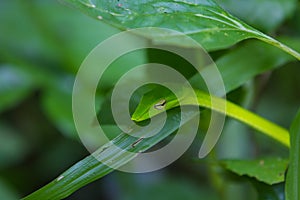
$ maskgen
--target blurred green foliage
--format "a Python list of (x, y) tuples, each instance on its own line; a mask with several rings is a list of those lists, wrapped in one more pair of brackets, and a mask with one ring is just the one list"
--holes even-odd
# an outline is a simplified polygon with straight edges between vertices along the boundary
[[(0, 199), (11, 200), (20, 198), (34, 191), (51, 180), (70, 166), (88, 154), (78, 139), (72, 117), (72, 107), (71, 100), (73, 81), (80, 64), (88, 53), (100, 42), (119, 31), (110, 26), (90, 18), (79, 12), (57, 1), (45, 0), (34, 0), (30, 1), (14, 0), (10, 1), (0, 0)], [(199, 144), (195, 142), (185, 156), (164, 170), (143, 175), (135, 175), (116, 172), (83, 188), (67, 199), (173, 199), (220, 199), (216, 192), (220, 193), (222, 199), (239, 199), (244, 192), (248, 192), (247, 199), (256, 199), (257, 195), (253, 188), (242, 180), (226, 177), (221, 191), (216, 183), (220, 177), (212, 178), (224, 173), (221, 168), (212, 169), (209, 159), (199, 163), (193, 163), (189, 157), (196, 155)], [(255, 110), (260, 114), (288, 128), (299, 106), (300, 94), (300, 62), (292, 62), (279, 69), (265, 73), (230, 94), (229, 98)], [(300, 8), (299, 1), (271, 0), (243, 0), (221, 1), (224, 7), (254, 26), (276, 36), (284, 34), (286, 38), (293, 36), (300, 41)], [(258, 134), (254, 136), (249, 134), (250, 130), (240, 124), (236, 125), (229, 120), (218, 147), (218, 158), (255, 158), (263, 156), (275, 156), (287, 157), (287, 150)], [(103, 81), (105, 89), (98, 94), (99, 103), (104, 100), (110, 88), (120, 75), (134, 64), (146, 61), (146, 52), (137, 52), (119, 59), (115, 62)], [(246, 41), (227, 50), (211, 52), (212, 58), (218, 58), (235, 49), (243, 49)], [(268, 57), (264, 60), (265, 66), (274, 61), (273, 57)], [(235, 141), (236, 147), (224, 141)], [(237, 56), (237, 64), (244, 58)]]

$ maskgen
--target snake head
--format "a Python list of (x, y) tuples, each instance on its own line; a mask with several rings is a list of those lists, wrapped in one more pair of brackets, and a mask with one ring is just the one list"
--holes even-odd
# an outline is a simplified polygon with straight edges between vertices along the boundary
[(165, 88), (159, 87), (144, 94), (141, 99), (138, 105), (131, 118), (134, 121), (139, 122), (150, 118), (156, 115), (174, 107), (176, 107), (177, 103), (177, 99), (175, 95), (169, 90)]

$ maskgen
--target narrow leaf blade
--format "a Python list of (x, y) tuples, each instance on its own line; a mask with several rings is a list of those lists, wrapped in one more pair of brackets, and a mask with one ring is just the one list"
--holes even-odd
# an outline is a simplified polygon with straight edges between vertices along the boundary
[[(26, 197), (22, 200), (57, 200), (65, 198), (82, 187), (108, 174), (114, 170), (113, 168), (118, 168), (124, 165), (136, 157), (132, 154), (128, 154), (127, 151), (138, 153), (144, 152), (165, 138), (176, 130), (181, 124), (186, 122), (194, 117), (198, 113), (192, 110), (188, 112), (180, 114), (178, 109), (174, 109), (168, 113), (168, 117), (165, 126), (155, 135), (137, 142), (137, 138), (126, 133), (122, 133), (114, 139), (101, 147), (91, 155), (85, 158), (74, 165), (47, 185)], [(104, 161), (114, 167), (112, 168), (108, 166), (101, 162), (101, 160), (106, 160)], [(181, 121), (181, 117), (183, 114), (185, 120)], [(124, 151), (119, 151), (121, 147)]]

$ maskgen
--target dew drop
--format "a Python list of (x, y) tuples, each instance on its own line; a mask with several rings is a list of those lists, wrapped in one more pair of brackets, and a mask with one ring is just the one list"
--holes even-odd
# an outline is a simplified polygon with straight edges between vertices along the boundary
[(93, 8), (97, 7), (93, 4), (86, 4), (86, 6)]
[(88, 7), (95, 8), (96, 6), (93, 2), (89, 1), (89, 3), (84, 3), (84, 5), (86, 5)]
[(57, 179), (57, 181), (63, 180), (62, 179), (65, 177), (61, 175), (61, 177), (60, 175)]

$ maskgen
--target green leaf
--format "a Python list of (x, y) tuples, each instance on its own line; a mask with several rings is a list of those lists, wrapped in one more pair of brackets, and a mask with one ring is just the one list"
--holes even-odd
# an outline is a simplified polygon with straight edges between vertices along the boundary
[[(270, 37), (251, 27), (245, 23), (226, 12), (217, 4), (211, 0), (200, 0), (196, 1), (188, 0), (163, 0), (128, 1), (122, 0), (116, 2), (97, 0), (93, 3), (89, 0), (63, 0), (89, 15), (95, 18), (124, 30), (135, 28), (148, 27), (155, 27), (166, 28), (179, 31), (191, 37), (200, 43), (208, 51), (220, 49), (228, 47), (242, 40), (249, 38), (256, 38), (273, 45), (287, 52), (300, 60), (300, 54)], [(183, 41), (182, 37), (177, 35), (166, 35), (164, 31), (157, 32), (151, 31), (145, 35), (157, 43), (166, 43), (180, 46), (189, 47), (194, 46), (188, 42)]]
[(274, 184), (279, 183), (284, 181), (284, 177), (286, 169), (288, 164), (288, 160), (283, 159), (279, 158), (263, 158), (265, 159), (255, 160), (225, 160), (221, 162), (223, 163), (225, 168), (241, 176), (245, 175), (251, 177), (253, 177), (262, 182), (269, 184)]
[[(56, 200), (65, 198), (80, 188), (87, 184), (100, 178), (113, 171), (113, 169), (98, 161), (101, 160), (111, 161), (110, 165), (117, 168), (127, 163), (136, 157), (132, 154), (128, 154), (125, 150), (137, 153), (145, 151), (165, 138), (175, 131), (180, 125), (195, 116), (195, 112), (193, 111), (180, 114), (178, 109), (169, 111), (165, 126), (155, 135), (149, 138), (145, 138), (136, 144), (137, 138), (126, 133), (122, 133), (110, 142), (104, 145), (91, 155), (82, 160), (74, 165), (54, 180), (39, 190), (22, 199), (25, 200)], [(181, 115), (185, 120), (181, 122), (180, 117)], [(135, 148), (131, 147), (135, 142)], [(121, 147), (124, 151), (120, 151)], [(142, 133), (137, 132), (138, 135)], [(111, 144), (117, 145), (115, 147)]]
[(290, 129), (290, 140), (291, 144), (290, 153), (290, 161), (288, 170), (287, 174), (286, 185), (286, 199), (289, 200), (296, 200), (300, 198), (300, 187), (299, 180), (300, 172), (299, 174), (300, 162), (300, 110), (299, 110), (297, 115), (294, 120)]

